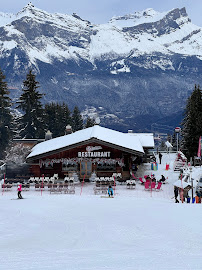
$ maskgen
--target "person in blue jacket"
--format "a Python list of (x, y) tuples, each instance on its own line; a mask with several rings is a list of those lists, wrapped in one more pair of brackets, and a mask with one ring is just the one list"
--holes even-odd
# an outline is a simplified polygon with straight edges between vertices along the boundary
[(109, 197), (113, 196), (113, 190), (111, 186), (111, 184), (108, 189), (108, 193)]

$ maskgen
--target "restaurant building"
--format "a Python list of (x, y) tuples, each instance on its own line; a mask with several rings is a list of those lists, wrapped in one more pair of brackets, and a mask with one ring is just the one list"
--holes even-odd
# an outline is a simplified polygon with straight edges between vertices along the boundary
[(83, 179), (85, 174), (85, 180), (90, 178), (93, 172), (99, 177), (110, 177), (114, 173), (121, 173), (123, 179), (130, 179), (130, 173), (134, 166), (134, 164), (140, 164), (148, 149), (154, 148), (154, 139), (152, 133), (124, 133), (116, 131), (96, 125), (95, 126), (78, 131), (70, 134), (45, 141), (33, 147), (31, 153), (27, 156), (27, 161), (30, 166), (31, 175), (40, 177), (42, 175), (50, 177), (57, 173), (62, 180), (66, 176), (71, 177), (73, 173), (77, 173), (79, 178)]

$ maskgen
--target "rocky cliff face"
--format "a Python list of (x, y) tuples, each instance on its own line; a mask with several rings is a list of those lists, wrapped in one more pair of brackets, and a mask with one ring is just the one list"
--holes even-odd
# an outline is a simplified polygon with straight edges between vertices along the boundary
[(41, 86), (40, 91), (45, 93), (44, 102), (57, 101), (65, 101), (72, 109), (76, 104), (83, 111), (83, 115), (100, 113), (101, 124), (106, 126), (124, 131), (128, 129), (141, 130), (150, 130), (154, 124), (168, 125), (174, 128), (179, 122), (187, 98), (190, 94), (195, 84), (201, 84), (202, 80), (202, 52), (201, 48), (202, 40), (202, 33), (201, 28), (192, 24), (185, 9), (176, 9), (163, 13), (159, 13), (151, 9), (119, 17), (114, 17), (107, 24), (95, 25), (82, 19), (78, 15), (50, 14), (29, 4), (21, 11), (15, 15), (0, 13), (0, 66), (5, 73), (11, 90), (12, 99), (17, 99), (20, 94), (21, 85), (29, 69), (34, 69)]

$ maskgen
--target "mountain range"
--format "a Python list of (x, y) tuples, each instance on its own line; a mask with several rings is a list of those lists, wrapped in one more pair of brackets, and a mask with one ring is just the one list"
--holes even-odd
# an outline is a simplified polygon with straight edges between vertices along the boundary
[(22, 83), (31, 68), (36, 75), (40, 85), (39, 91), (45, 94), (42, 102), (66, 102), (71, 110), (77, 105), (85, 118), (89, 115), (99, 116), (101, 120), (101, 125), (123, 131), (130, 129), (136, 131), (149, 131), (155, 129), (166, 132), (173, 130), (180, 123), (187, 99), (190, 95), (196, 84), (202, 84), (202, 28), (192, 24), (185, 8), (177, 8), (170, 11), (161, 13), (151, 9), (113, 18), (106, 24), (94, 24), (81, 18), (75, 13), (71, 15), (55, 13), (51, 14), (37, 8), (30, 3), (16, 14), (0, 13), (0, 66), (5, 74), (10, 90), (11, 99), (17, 100), (21, 93)]

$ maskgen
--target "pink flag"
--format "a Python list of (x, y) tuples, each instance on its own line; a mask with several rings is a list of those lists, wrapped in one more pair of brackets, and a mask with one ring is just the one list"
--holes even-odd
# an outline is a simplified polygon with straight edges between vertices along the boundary
[(201, 135), (199, 138), (199, 143), (197, 156), (200, 157), (201, 157)]

